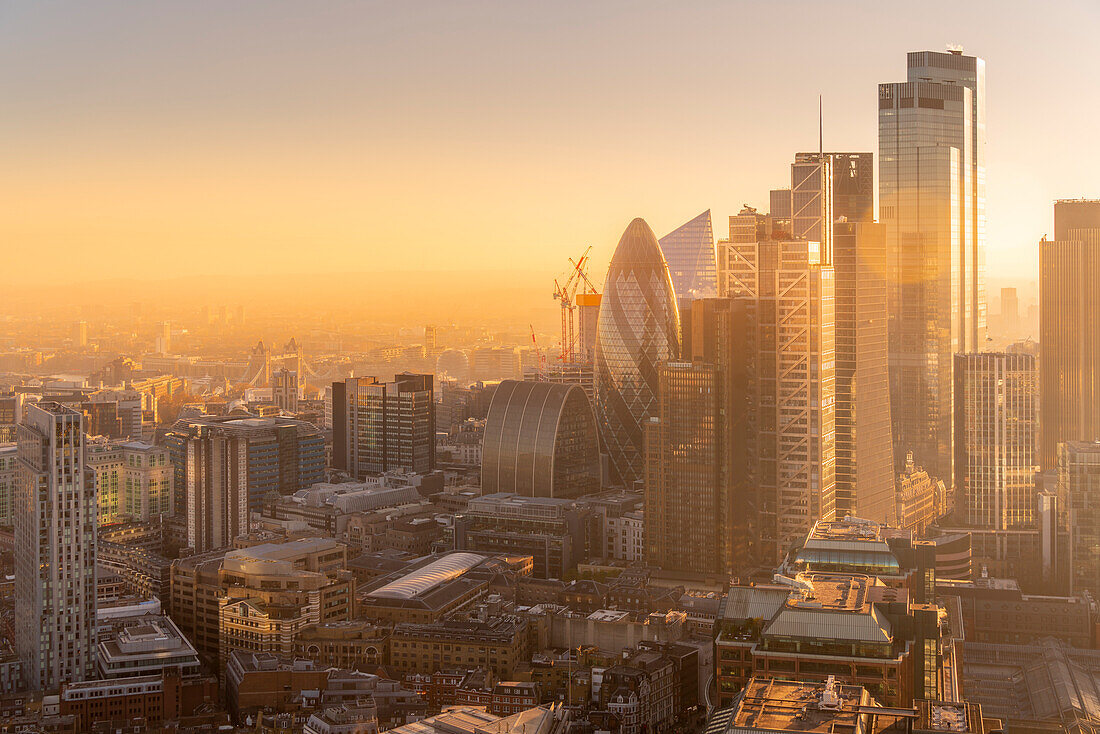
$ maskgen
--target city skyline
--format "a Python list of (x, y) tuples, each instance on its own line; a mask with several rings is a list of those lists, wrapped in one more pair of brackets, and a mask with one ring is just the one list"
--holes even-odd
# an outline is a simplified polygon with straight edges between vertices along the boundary
[[(594, 262), (608, 262), (622, 222), (640, 215), (664, 233), (709, 207), (719, 222), (738, 211), (747, 192), (761, 192), (749, 203), (765, 209), (764, 191), (782, 183), (777, 166), (817, 143), (817, 94), (823, 94), (826, 148), (875, 151), (875, 84), (902, 76), (901, 49), (939, 50), (955, 42), (991, 63), (988, 228), (990, 282), (1013, 278), (1026, 286), (1037, 279), (1036, 238), (1052, 229), (1048, 204), (1055, 198), (1098, 194), (1088, 177), (1096, 162), (1085, 111), (1061, 116), (1100, 51), (1072, 40), (1090, 24), (1068, 18), (1098, 13), (1084, 4), (1066, 3), (1036, 17), (1025, 3), (950, 6), (955, 22), (947, 38), (934, 11), (913, 16), (902, 33), (873, 33), (890, 12), (861, 2), (797, 13), (778, 40), (719, 43), (723, 29), (765, 22), (768, 10), (761, 6), (624, 4), (526, 9), (481, 2), (412, 17), (408, 10), (341, 5), (300, 14), (292, 4), (264, 5), (262, 34), (247, 34), (257, 8), (206, 5), (209, 14), (111, 5), (62, 12), (19, 3), (5, 7), (2, 52), (31, 72), (0, 80), (12, 109), (2, 125), (12, 164), (0, 178), (0, 192), (16, 203), (0, 220), (0, 230), (15, 247), (12, 273), (28, 268), (33, 252), (58, 253), (50, 276), (61, 279), (201, 274), (211, 266), (247, 277), (293, 272), (402, 270), (410, 250), (441, 270), (474, 271), (484, 266), (559, 271), (565, 256), (590, 243)], [(165, 273), (152, 272), (136, 253), (146, 246), (187, 247), (193, 254)], [(822, 30), (863, 36), (861, 43), (839, 44), (823, 64), (802, 41)], [(78, 248), (109, 247), (118, 254), (109, 267), (65, 257)], [(1025, 96), (1044, 116), (1012, 115)], [(1056, 29), (1064, 34), (1058, 52), (1041, 41)], [(1059, 120), (1060, 136), (1045, 135), (1050, 115)], [(416, 48), (431, 44), (437, 52), (417, 55)]]

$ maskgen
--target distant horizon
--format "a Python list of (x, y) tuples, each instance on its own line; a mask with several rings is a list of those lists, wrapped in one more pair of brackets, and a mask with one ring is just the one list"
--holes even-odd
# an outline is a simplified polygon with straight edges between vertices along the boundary
[[(818, 148), (818, 95), (824, 98), (824, 148), (877, 153), (877, 84), (904, 79), (906, 52), (958, 44), (988, 62), (988, 276), (1035, 279), (1037, 241), (1050, 231), (1054, 199), (1100, 196), (1100, 145), (1095, 144), (1100, 101), (1087, 93), (1100, 53), (1089, 34), (1100, 22), (1100, 7), (1081, 1), (1050, 4), (1039, 14), (1026, 2), (928, 3), (897, 24), (894, 11), (870, 0), (800, 6), (795, 14), (768, 3), (567, 2), (535, 6), (483, 0), (416, 5), (326, 4), (305, 11), (294, 1), (135, 5), (116, 1), (64, 8), (18, 0), (0, 7), (0, 62), (18, 71), (0, 77), (7, 112), (0, 122), (0, 148), (8, 163), (0, 173), (0, 235), (9, 248), (5, 283), (47, 271), (56, 283), (121, 275), (153, 280), (165, 271), (200, 277), (214, 268), (251, 281), (285, 272), (442, 270), (559, 272), (589, 244), (595, 272), (605, 267), (621, 232), (633, 217), (642, 216), (660, 237), (709, 207), (718, 240), (744, 201), (766, 210), (769, 189), (786, 186), (794, 153)], [(732, 28), (782, 29), (776, 33), (729, 34)], [(820, 38), (844, 39), (820, 54)]]

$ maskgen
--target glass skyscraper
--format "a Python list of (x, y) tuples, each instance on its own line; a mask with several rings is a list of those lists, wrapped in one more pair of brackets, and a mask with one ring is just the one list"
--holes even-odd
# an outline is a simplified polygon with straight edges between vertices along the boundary
[(708, 210), (659, 239), (659, 245), (667, 264), (675, 293), (679, 300), (713, 297), (717, 296), (717, 284), (716, 263), (711, 212)]
[(985, 61), (953, 50), (948, 52), (916, 52), (908, 54), (907, 82), (879, 84), (880, 219), (887, 232), (890, 369), (895, 463), (901, 462), (909, 449), (931, 475), (950, 481), (953, 475), (952, 374), (954, 354), (977, 351), (984, 345), (986, 315), (984, 283), (985, 205)]
[(680, 326), (675, 294), (667, 265), (653, 231), (643, 219), (637, 218), (632, 221), (620, 239), (609, 267), (600, 307), (595, 348), (596, 416), (604, 451), (608, 454), (612, 473), (615, 479), (629, 485), (642, 478), (644, 467), (642, 421), (654, 414), (658, 390), (657, 363), (678, 358)]

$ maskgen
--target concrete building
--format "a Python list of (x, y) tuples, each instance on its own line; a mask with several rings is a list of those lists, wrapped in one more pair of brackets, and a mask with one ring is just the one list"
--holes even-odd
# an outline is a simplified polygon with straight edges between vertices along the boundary
[(370, 671), (389, 664), (390, 627), (379, 626), (365, 620), (346, 620), (348, 621), (327, 622), (304, 627), (295, 635), (293, 656), (314, 660), (319, 666)]
[(435, 470), (435, 416), (433, 375), (403, 373), (396, 375), (392, 382), (384, 383), (373, 377), (350, 378), (332, 385), (333, 435), (333, 466), (359, 479), (397, 469), (423, 474)]
[(447, 669), (483, 667), (491, 671), (498, 680), (512, 677), (516, 665), (530, 658), (530, 642), (527, 621), (519, 618), (497, 617), (484, 622), (457, 620), (447, 620), (429, 624), (399, 623), (394, 626), (390, 642), (390, 667), (399, 674), (428, 674)]
[(18, 460), (20, 476), (16, 486), (14, 527), (15, 583), (15, 641), (27, 686), (33, 690), (54, 689), (63, 683), (87, 680), (95, 675), (95, 609), (97, 584), (95, 487), (90, 474), (85, 472), (83, 418), (80, 412), (53, 402), (42, 402), (28, 406), (22, 423), (18, 426)]
[(1037, 521), (1035, 479), (1038, 470), (1039, 414), (1038, 375), (1034, 356), (1019, 353), (956, 354), (954, 367), (955, 385), (955, 514), (962, 525), (992, 530), (1008, 530), (1035, 526)]
[(590, 544), (597, 534), (599, 518), (576, 501), (546, 497), (525, 497), (504, 493), (496, 493), (472, 499), (463, 513), (455, 516), (454, 523), (455, 550), (492, 555), (530, 555), (533, 560), (533, 575), (539, 578), (563, 578), (590, 555)]
[(575, 498), (598, 490), (600, 477), (599, 442), (594, 414), (584, 390), (576, 385), (545, 382), (520, 382), (505, 380), (498, 385), (486, 418), (482, 450), (481, 487), (484, 494), (503, 492), (536, 497)]
[(103, 525), (112, 524), (123, 519), (148, 521), (173, 512), (174, 471), (167, 449), (139, 441), (89, 438), (86, 443), (86, 463), (95, 476), (98, 524)]
[(1100, 337), (1095, 326), (1100, 318), (1100, 292), (1096, 287), (1100, 274), (1100, 200), (1059, 200), (1054, 205), (1055, 238), (1039, 242), (1040, 270), (1040, 342), (1042, 346), (1041, 377), (1042, 468), (1045, 473), (1056, 468), (1058, 444), (1071, 441), (1092, 441), (1100, 439)]
[(347, 547), (331, 539), (317, 538), (297, 540), (278, 544), (264, 544), (228, 552), (222, 561), (218, 576), (222, 592), (218, 599), (219, 656), (223, 666), (231, 651), (275, 652), (288, 655), (293, 653), (296, 633), (307, 625), (346, 620), (353, 616), (355, 583), (351, 573), (346, 571)]
[(912, 603), (905, 591), (878, 584), (875, 577), (859, 574), (804, 572), (792, 579), (778, 576), (776, 584), (736, 585), (730, 587), (716, 622), (716, 671), (719, 705), (728, 705), (755, 674), (812, 682), (834, 677), (840, 683), (864, 685), (880, 703), (890, 706), (910, 706), (917, 698), (938, 698), (951, 693), (951, 681), (943, 675), (950, 649), (941, 638), (938, 605)]
[(200, 673), (199, 653), (184, 636), (171, 618), (161, 614), (145, 614), (100, 621), (97, 626), (97, 665), (99, 677), (103, 679), (125, 678), (134, 676), (159, 675), (162, 669), (178, 668), (186, 676)]
[(955, 51), (944, 52), (921, 51), (908, 53), (906, 82), (879, 84), (879, 219), (885, 229), (888, 254), (890, 370), (895, 463), (899, 465), (908, 450), (934, 476), (953, 481), (953, 358), (956, 353), (975, 352), (985, 347), (986, 307), (984, 272), (985, 230), (985, 127), (986, 93), (984, 60)]
[(164, 437), (174, 470), (175, 514), (187, 518), (185, 544), (198, 553), (232, 544), (234, 538), (248, 531), (249, 511), (260, 511), (267, 493), (287, 495), (323, 480), (324, 460), (324, 438), (318, 429), (307, 422), (278, 418), (203, 417), (178, 421)]

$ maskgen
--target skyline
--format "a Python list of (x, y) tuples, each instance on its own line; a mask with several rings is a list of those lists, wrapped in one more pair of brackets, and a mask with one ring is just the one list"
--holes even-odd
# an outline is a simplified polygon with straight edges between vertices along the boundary
[[(559, 274), (568, 258), (592, 244), (593, 280), (600, 283), (619, 233), (633, 217), (644, 217), (660, 237), (710, 207), (719, 239), (744, 202), (766, 211), (768, 190), (782, 185), (792, 154), (817, 146), (817, 94), (824, 97), (824, 148), (877, 153), (875, 106), (877, 83), (904, 80), (904, 53), (957, 43), (988, 62), (989, 301), (996, 302), (996, 283), (1010, 278), (1025, 290), (1037, 277), (1037, 239), (1052, 231), (1050, 200), (1100, 194), (1086, 178), (1100, 160), (1100, 149), (1087, 144), (1099, 102), (1078, 94), (1100, 52), (1085, 42), (1088, 16), (1100, 20), (1100, 8), (1066, 2), (1036, 18), (1023, 3), (954, 5), (951, 38), (943, 35), (936, 6), (907, 21), (905, 30), (881, 33), (890, 11), (865, 3), (845, 3), (843, 11), (808, 6), (778, 24), (765, 6), (700, 2), (518, 8), (494, 2), (435, 7), (431, 13), (371, 4), (333, 4), (302, 14), (294, 4), (199, 5), (203, 12), (111, 4), (65, 10), (17, 2), (0, 9), (0, 58), (21, 72), (0, 77), (11, 111), (0, 124), (7, 166), (0, 176), (0, 194), (13, 204), (0, 217), (0, 236), (15, 246), (4, 282), (34, 280), (42, 252), (57, 253), (48, 274), (60, 282), (114, 278), (188, 277), (213, 271), (249, 279), (288, 273), (517, 270)], [(806, 41), (822, 31), (852, 35), (822, 64)], [(164, 262), (139, 255), (149, 245), (187, 248), (187, 256)], [(111, 259), (76, 256), (111, 247)], [(764, 23), (775, 33), (737, 32)], [(1056, 28), (1059, 49), (1041, 43)]]

